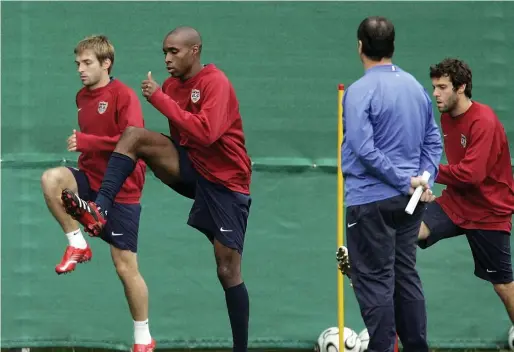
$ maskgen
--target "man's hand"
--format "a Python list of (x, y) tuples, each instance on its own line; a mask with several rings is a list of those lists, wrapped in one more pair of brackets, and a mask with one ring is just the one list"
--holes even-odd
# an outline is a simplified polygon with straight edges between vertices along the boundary
[(141, 88), (143, 96), (148, 99), (156, 90), (160, 88), (156, 81), (152, 78), (151, 71), (149, 71), (146, 79), (142, 81)]
[(434, 201), (436, 197), (435, 197), (430, 189), (426, 189), (422, 194), (420, 198), (420, 202), (422, 202), (429, 203)]
[(73, 152), (77, 151), (77, 137), (76, 130), (73, 130), (73, 132), (71, 136), (67, 139), (67, 150), (71, 152)]
[(411, 177), (411, 183), (409, 191), (409, 195), (412, 195), (417, 187), (420, 186), (422, 186), (424, 190), (424, 191), (429, 190), (430, 186), (429, 188), (428, 182), (425, 182), (425, 180), (423, 180), (422, 176), (417, 176), (415, 177)]

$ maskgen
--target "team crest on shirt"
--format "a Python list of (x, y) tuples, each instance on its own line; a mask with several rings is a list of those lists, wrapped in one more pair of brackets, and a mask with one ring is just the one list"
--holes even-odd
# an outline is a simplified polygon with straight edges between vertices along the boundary
[(461, 144), (463, 148), (465, 148), (467, 144), (467, 140), (465, 135), (461, 134)]
[(104, 101), (100, 101), (98, 107), (98, 112), (99, 114), (103, 114), (107, 109), (108, 105), (108, 103)]
[(200, 99), (200, 91), (197, 89), (192, 89), (191, 94), (191, 100), (193, 103), (197, 103)]

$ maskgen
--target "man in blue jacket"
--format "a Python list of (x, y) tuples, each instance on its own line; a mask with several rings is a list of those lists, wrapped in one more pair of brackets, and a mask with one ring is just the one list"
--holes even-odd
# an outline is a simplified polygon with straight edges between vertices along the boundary
[[(442, 152), (441, 136), (433, 116), (431, 99), (419, 82), (411, 75), (392, 63), (394, 50), (395, 30), (393, 24), (385, 17), (367, 17), (360, 25), (357, 32), (359, 54), (366, 74), (348, 88), (343, 100), (343, 114), (344, 138), (342, 148), (342, 170), (345, 181), (346, 223), (346, 238), (350, 260), (345, 263), (351, 267), (351, 279), (363, 319), (370, 335), (369, 351), (379, 352), (393, 351), (397, 332), (405, 351), (427, 352), (425, 300), (420, 279), (415, 266), (418, 233), (424, 209), (423, 202), (433, 200), (430, 189), (436, 176)], [(423, 186), (424, 190), (421, 201), (411, 216), (404, 210), (417, 186)], [(427, 170), (432, 176), (427, 184), (420, 175)]]

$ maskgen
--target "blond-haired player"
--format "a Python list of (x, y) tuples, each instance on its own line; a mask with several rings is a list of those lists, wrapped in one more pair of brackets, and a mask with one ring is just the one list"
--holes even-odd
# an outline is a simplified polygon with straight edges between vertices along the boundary
[[(76, 103), (78, 111), (78, 131), (74, 130), (67, 141), (67, 151), (80, 153), (78, 160), (78, 168), (66, 167), (59, 167), (48, 169), (43, 173), (41, 182), (46, 204), (66, 235), (69, 242), (61, 261), (55, 268), (58, 275), (72, 272), (77, 264), (91, 260), (92, 252), (75, 220), (65, 212), (61, 198), (61, 194), (64, 189), (70, 189), (84, 199), (94, 201), (105, 172), (110, 155), (124, 130), (129, 126), (144, 127), (142, 109), (138, 98), (133, 90), (111, 75), (114, 59), (115, 50), (108, 38), (100, 35), (88, 37), (79, 42), (74, 51), (77, 68), (83, 86), (76, 95)], [(148, 323), (148, 292), (146, 284), (138, 269), (137, 256), (138, 229), (141, 209), (140, 200), (145, 179), (146, 165), (141, 160), (126, 181), (117, 197), (109, 215), (109, 223), (100, 236), (104, 241), (110, 244), (112, 258), (118, 274), (123, 284), (126, 296), (134, 322), (134, 351), (149, 352), (155, 348), (155, 342), (150, 335)]]

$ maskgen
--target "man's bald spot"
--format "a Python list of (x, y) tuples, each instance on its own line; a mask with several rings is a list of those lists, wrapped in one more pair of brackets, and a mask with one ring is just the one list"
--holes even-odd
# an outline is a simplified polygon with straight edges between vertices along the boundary
[(185, 26), (186, 27), (178, 27), (174, 29), (167, 34), (166, 38), (173, 36), (177, 38), (181, 42), (189, 46), (198, 45), (201, 49), (202, 45), (202, 41), (200, 33), (194, 28)]

